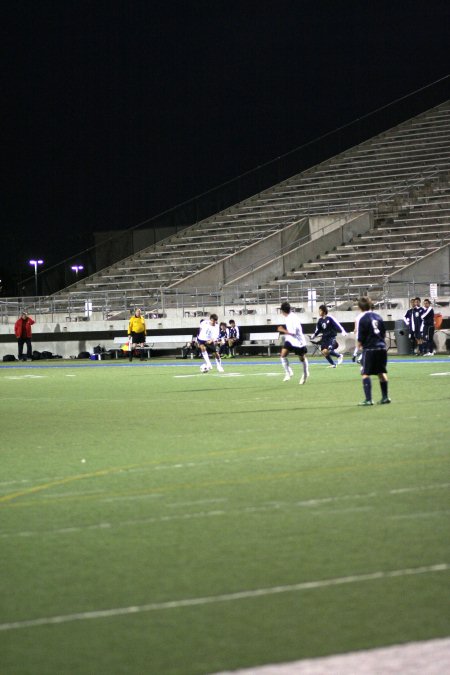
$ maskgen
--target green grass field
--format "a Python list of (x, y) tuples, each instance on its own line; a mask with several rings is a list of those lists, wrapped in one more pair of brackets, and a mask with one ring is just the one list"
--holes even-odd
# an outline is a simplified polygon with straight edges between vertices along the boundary
[[(391, 406), (357, 407), (363, 396), (358, 367), (348, 362), (332, 371), (320, 359), (312, 360), (310, 381), (299, 387), (299, 364), (291, 358), (296, 376), (285, 384), (278, 360), (225, 361), (225, 374), (199, 374), (200, 362), (98, 363), (54, 363), (0, 367), (0, 388), (2, 412), (0, 497), (1, 525), (0, 671), (2, 675), (196, 675), (449, 635), (448, 590), (449, 550), (448, 538), (450, 358), (444, 358), (389, 361)], [(379, 385), (373, 377), (374, 399), (379, 400)]]

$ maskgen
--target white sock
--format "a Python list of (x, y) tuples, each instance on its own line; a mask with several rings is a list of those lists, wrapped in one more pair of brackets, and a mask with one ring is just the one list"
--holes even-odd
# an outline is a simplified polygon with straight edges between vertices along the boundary
[(286, 373), (289, 373), (289, 362), (287, 357), (281, 357), (281, 362)]
[(306, 358), (305, 357), (302, 363), (303, 365), (303, 371), (305, 375), (307, 375), (309, 371), (308, 364), (308, 362)]
[(202, 352), (203, 359), (204, 359), (208, 367), (211, 367), (211, 364), (208, 352), (206, 350)]

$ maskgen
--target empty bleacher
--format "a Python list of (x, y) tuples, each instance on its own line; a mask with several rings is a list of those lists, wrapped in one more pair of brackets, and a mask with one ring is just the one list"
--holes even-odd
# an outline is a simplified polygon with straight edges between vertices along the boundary
[(195, 286), (195, 275), (200, 271), (246, 248), (303, 218), (318, 215), (372, 211), (375, 216), (375, 227), (366, 235), (294, 270), (283, 279), (269, 280), (269, 289), (282, 283), (318, 279), (336, 281), (340, 276), (354, 281), (356, 287), (367, 286), (378, 287), (387, 276), (449, 242), (450, 222), (450, 191), (448, 184), (450, 165), (450, 102), (441, 105), (374, 138), (182, 231), (73, 285), (69, 290), (74, 293), (107, 293), (110, 305), (126, 293), (128, 298), (147, 296), (147, 306), (156, 303), (159, 289), (176, 288), (178, 284), (192, 278)]

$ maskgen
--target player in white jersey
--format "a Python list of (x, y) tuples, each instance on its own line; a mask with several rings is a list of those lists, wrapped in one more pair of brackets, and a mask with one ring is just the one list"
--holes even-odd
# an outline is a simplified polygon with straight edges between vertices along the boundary
[(205, 363), (201, 367), (201, 371), (205, 373), (212, 369), (212, 367), (209, 354), (214, 354), (216, 365), (218, 372), (224, 372), (219, 351), (220, 342), (219, 337), (219, 331), (218, 316), (215, 314), (211, 314), (208, 320), (203, 320), (200, 325), (197, 341), (203, 358)]
[(280, 354), (281, 362), (285, 372), (284, 382), (290, 380), (293, 375), (293, 371), (289, 364), (288, 357), (290, 350), (297, 354), (303, 367), (303, 374), (300, 380), (300, 384), (305, 384), (309, 376), (308, 360), (306, 356), (307, 352), (306, 342), (301, 323), (295, 314), (291, 313), (290, 302), (283, 302), (280, 308), (282, 313), (285, 318), (285, 326), (278, 326), (278, 331), (285, 335), (285, 341)]

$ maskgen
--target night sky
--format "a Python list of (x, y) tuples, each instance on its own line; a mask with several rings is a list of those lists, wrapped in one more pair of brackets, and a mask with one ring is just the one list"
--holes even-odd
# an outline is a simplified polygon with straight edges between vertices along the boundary
[(29, 257), (42, 257), (50, 265), (93, 244), (92, 232), (131, 227), (163, 211), (442, 78), (449, 74), (450, 1), (350, 0), (240, 0), (236, 1), (202, 0), (167, 1), (117, 0), (13, 0), (1, 9), (2, 53), (2, 176), (0, 273), (6, 293), (15, 294), (17, 275), (30, 275)]

